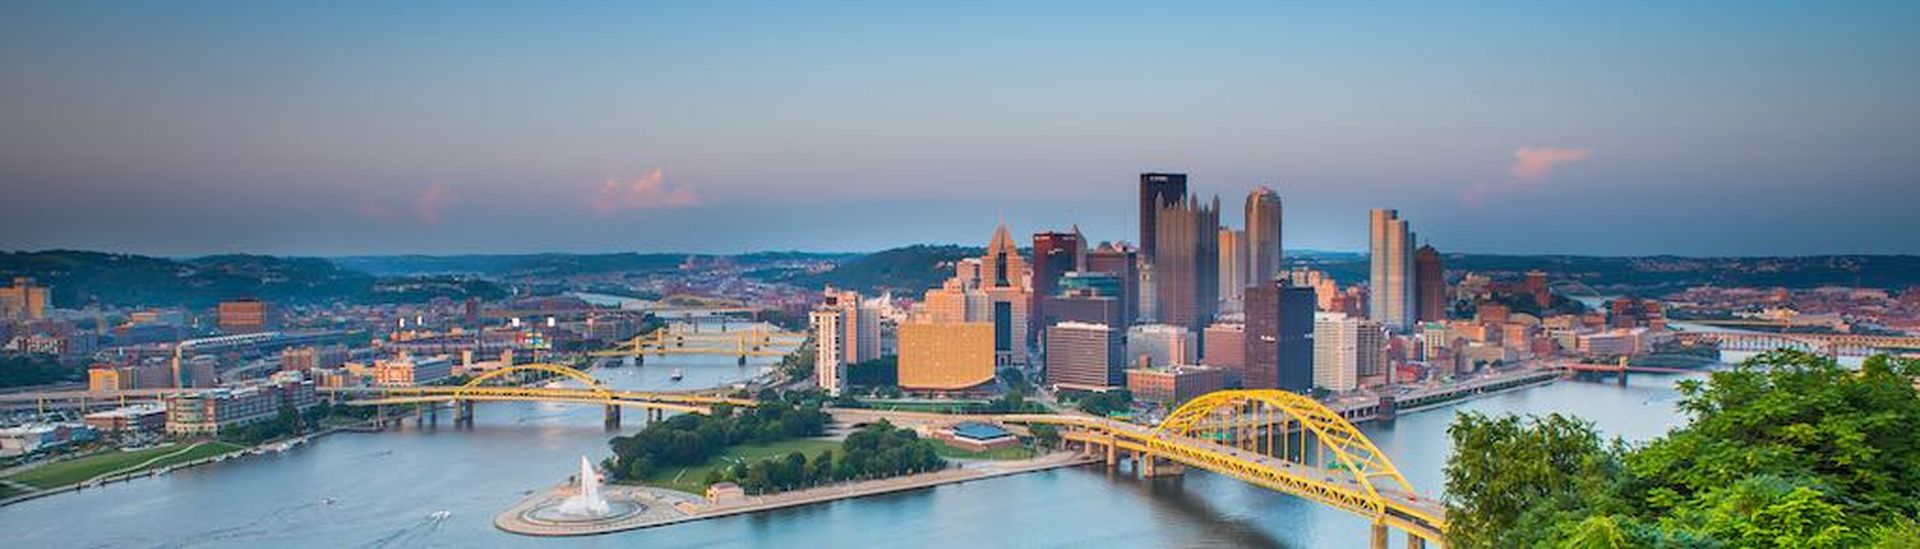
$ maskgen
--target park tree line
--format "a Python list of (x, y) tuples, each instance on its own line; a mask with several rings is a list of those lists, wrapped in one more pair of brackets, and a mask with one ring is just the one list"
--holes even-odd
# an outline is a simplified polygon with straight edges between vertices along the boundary
[(634, 435), (613, 438), (610, 442), (615, 455), (609, 468), (613, 478), (620, 480), (642, 480), (658, 468), (699, 465), (732, 445), (775, 442), (793, 438), (821, 436), (831, 418), (816, 405), (808, 403), (798, 405), (775, 399), (765, 401), (755, 408), (738, 410), (728, 405), (715, 405), (710, 415), (682, 414), (651, 424)]
[(823, 450), (810, 459), (798, 450), (782, 457), (737, 463), (728, 468), (712, 468), (704, 480), (709, 484), (732, 481), (749, 493), (758, 494), (785, 491), (845, 481), (878, 479), (941, 470), (948, 465), (937, 453), (935, 442), (919, 438), (914, 431), (895, 427), (883, 420), (848, 435), (838, 450)]
[(1707, 382), (1680, 381), (1681, 409), (1691, 422), (1640, 446), (1604, 439), (1590, 422), (1555, 414), (1544, 417), (1488, 416), (1472, 413), (1460, 415), (1449, 429), (1456, 450), (1446, 466), (1450, 547), (1920, 547), (1920, 429), (1920, 397), (1915, 394), (1920, 360), (1873, 357), (1857, 371), (1841, 367), (1830, 358), (1782, 350), (1754, 358), (1732, 369), (1714, 372)]

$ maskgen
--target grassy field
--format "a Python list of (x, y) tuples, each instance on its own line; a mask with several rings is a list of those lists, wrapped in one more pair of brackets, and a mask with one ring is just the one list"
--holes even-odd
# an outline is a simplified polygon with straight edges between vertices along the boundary
[(972, 451), (951, 447), (940, 443), (936, 448), (936, 454), (943, 458), (954, 459), (987, 460), (1015, 460), (1032, 458), (1037, 454), (1033, 449), (1025, 446), (1017, 446), (997, 449), (981, 452)]
[(647, 478), (644, 484), (703, 495), (707, 486), (705, 478), (709, 470), (719, 467), (728, 467), (737, 462), (744, 461), (752, 462), (767, 458), (780, 457), (797, 450), (805, 454), (810, 460), (822, 450), (831, 449), (838, 451), (840, 444), (838, 440), (814, 439), (798, 439), (767, 444), (745, 445), (732, 447), (700, 465), (685, 467), (667, 468)]
[(35, 468), (8, 477), (6, 479), (42, 488), (54, 488), (85, 481), (107, 473), (118, 472), (145, 463), (139, 470), (152, 469), (199, 459), (242, 449), (242, 446), (219, 442), (209, 442), (194, 445), (190, 447), (177, 445), (131, 451), (108, 451)]
[(8, 498), (25, 493), (16, 489), (15, 489), (8, 485), (0, 484), (0, 499)]

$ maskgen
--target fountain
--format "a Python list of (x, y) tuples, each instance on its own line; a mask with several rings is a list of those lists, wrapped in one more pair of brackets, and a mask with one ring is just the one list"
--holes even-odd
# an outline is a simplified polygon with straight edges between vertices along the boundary
[(601, 481), (587, 457), (583, 455), (581, 459), (581, 470), (579, 478), (579, 493), (563, 501), (558, 508), (559, 512), (566, 515), (598, 518), (608, 514), (610, 510), (608, 502), (600, 495)]
[(647, 505), (633, 499), (631, 491), (617, 488), (609, 490), (603, 484), (603, 479), (586, 456), (581, 456), (579, 476), (573, 486), (562, 485), (535, 503), (517, 513), (517, 522), (528, 525), (579, 526), (610, 523), (641, 514), (647, 510)]

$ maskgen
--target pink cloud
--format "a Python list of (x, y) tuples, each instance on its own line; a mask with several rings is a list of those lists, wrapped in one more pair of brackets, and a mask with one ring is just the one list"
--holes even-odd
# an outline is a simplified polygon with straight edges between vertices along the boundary
[(662, 170), (654, 169), (641, 178), (625, 183), (614, 180), (604, 181), (590, 201), (590, 207), (601, 214), (609, 214), (621, 211), (675, 209), (700, 205), (701, 201), (691, 188), (685, 185), (673, 186), (665, 183)]
[(1543, 184), (1559, 166), (1584, 161), (1591, 157), (1591, 149), (1581, 148), (1519, 147), (1514, 150), (1514, 162), (1506, 169), (1509, 177), (1506, 181), (1482, 181), (1471, 184), (1460, 192), (1459, 199), (1466, 207), (1477, 208), (1499, 195), (1521, 193), (1534, 191)]
[(1520, 147), (1514, 150), (1514, 162), (1508, 169), (1508, 174), (1521, 181), (1532, 182), (1544, 179), (1559, 165), (1587, 160), (1591, 155), (1591, 149), (1579, 148)]
[(415, 214), (420, 222), (430, 225), (438, 224), (441, 219), (442, 212), (456, 199), (451, 185), (444, 183), (439, 183), (430, 186), (421, 193), (415, 202)]

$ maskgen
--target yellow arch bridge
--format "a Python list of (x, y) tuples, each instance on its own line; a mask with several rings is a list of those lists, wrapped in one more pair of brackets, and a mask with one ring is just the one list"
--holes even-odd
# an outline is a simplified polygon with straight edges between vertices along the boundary
[(1443, 502), (1419, 495), (1383, 452), (1338, 413), (1310, 398), (1279, 390), (1227, 390), (1200, 396), (1177, 409), (1155, 427), (1084, 415), (1023, 414), (991, 416), (958, 416), (866, 410), (835, 410), (835, 416), (851, 421), (884, 419), (905, 424), (942, 424), (970, 418), (1028, 425), (1056, 425), (1064, 441), (1094, 455), (1104, 455), (1109, 468), (1128, 458), (1143, 476), (1177, 474), (1186, 467), (1202, 469), (1356, 514), (1372, 523), (1372, 547), (1385, 549), (1390, 529), (1404, 530), (1409, 548), (1422, 548), (1429, 542), (1441, 545), (1447, 527)]
[[(459, 386), (358, 387), (326, 388), (319, 391), (345, 398), (344, 405), (374, 406), (454, 403), (458, 411), (455, 423), (471, 423), (474, 402), (499, 401), (553, 402), (603, 405), (606, 411), (606, 425), (611, 428), (619, 427), (621, 408), (635, 407), (647, 410), (650, 418), (657, 419), (669, 411), (687, 413), (709, 414), (715, 405), (756, 406), (758, 401), (709, 394), (630, 391), (607, 388), (591, 375), (563, 365), (532, 363), (489, 371)], [(524, 373), (544, 373), (554, 376), (539, 380), (538, 385), (497, 384)], [(546, 384), (557, 377), (577, 381), (581, 387), (550, 387)]]

